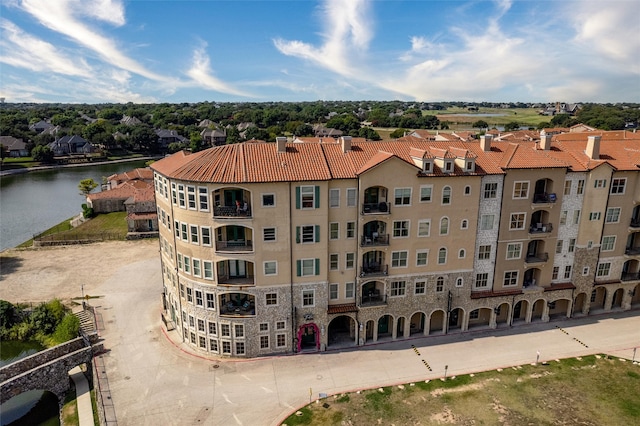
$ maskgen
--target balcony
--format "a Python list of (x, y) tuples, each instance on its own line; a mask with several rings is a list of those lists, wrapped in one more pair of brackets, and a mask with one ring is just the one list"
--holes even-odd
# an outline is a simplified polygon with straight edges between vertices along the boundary
[(245, 251), (253, 251), (253, 246), (251, 240), (239, 240), (235, 241), (216, 241), (216, 251), (242, 252)]
[(377, 233), (373, 233), (371, 236), (363, 235), (361, 239), (361, 247), (380, 246), (384, 246), (389, 245), (389, 234), (384, 234), (380, 235)]
[(362, 207), (362, 215), (373, 214), (390, 214), (390, 203), (386, 202), (380, 202), (378, 203), (364, 203)]
[(640, 272), (623, 272), (621, 276), (621, 281), (629, 281), (640, 280)]
[(632, 218), (629, 226), (632, 228), (640, 228), (640, 219), (636, 218)]
[(625, 255), (633, 256), (640, 255), (640, 247), (627, 247), (625, 250)]
[(548, 252), (543, 252), (545, 253), (537, 253), (533, 255), (527, 255), (525, 258), (525, 262), (529, 264), (538, 263), (543, 263), (548, 261), (549, 257)]
[(552, 232), (553, 228), (552, 224), (550, 223), (535, 223), (530, 226), (529, 230), (529, 234), (543, 234)]
[(371, 265), (361, 267), (360, 276), (361, 277), (379, 276), (383, 276), (388, 274), (388, 265), (386, 264), (374, 265), (376, 264), (369, 264)]
[(533, 199), (533, 203), (536, 204), (552, 204), (556, 202), (557, 200), (557, 195), (554, 193), (546, 194), (548, 193), (544, 192), (542, 193), (538, 193), (534, 194)]
[(386, 295), (381, 295), (379, 290), (374, 290), (369, 292), (361, 297), (361, 307), (365, 307), (385, 305), (386, 303)]
[(255, 279), (254, 275), (236, 276), (230, 275), (218, 275), (218, 284), (224, 286), (253, 286), (255, 283)]
[(251, 218), (252, 214), (250, 206), (245, 203), (245, 205), (239, 207), (234, 205), (226, 206), (214, 206), (214, 218)]
[[(240, 317), (251, 316), (255, 316), (255, 301), (253, 300), (253, 296), (249, 296), (242, 294), (233, 294), (229, 295), (227, 294), (222, 297), (220, 305), (220, 316), (227, 316)], [(228, 300), (225, 296), (231, 296)]]

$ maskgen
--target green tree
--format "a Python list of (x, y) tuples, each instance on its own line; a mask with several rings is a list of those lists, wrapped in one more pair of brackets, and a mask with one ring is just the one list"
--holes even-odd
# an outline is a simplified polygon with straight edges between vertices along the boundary
[(475, 121), (472, 125), (473, 128), (487, 129), (489, 126), (489, 125), (486, 121), (482, 120)]
[(408, 130), (404, 128), (399, 128), (391, 132), (389, 136), (392, 138), (398, 138), (403, 137)]
[(52, 150), (48, 146), (42, 145), (37, 145), (32, 149), (31, 154), (34, 160), (44, 163), (49, 163), (53, 162), (54, 155)]
[(29, 321), (33, 329), (41, 332), (44, 334), (51, 334), (55, 329), (58, 323), (55, 316), (49, 309), (44, 302), (33, 309)]
[(513, 121), (512, 122), (506, 123), (504, 129), (505, 127), (505, 131), (511, 131), (518, 130), (520, 126), (519, 122)]
[(56, 327), (52, 337), (54, 341), (54, 343), (59, 344), (70, 340), (78, 336), (79, 331), (80, 327), (80, 323), (78, 317), (68, 312), (62, 319)]
[(135, 126), (131, 132), (130, 136), (130, 140), (134, 145), (138, 145), (141, 150), (146, 151), (157, 152), (159, 147), (158, 146), (158, 137), (154, 130), (147, 126)]
[(371, 140), (381, 140), (381, 138), (379, 134), (373, 129), (369, 127), (363, 127), (358, 130), (356, 136)]
[(193, 132), (190, 136), (190, 145), (189, 145), (192, 152), (197, 152), (202, 150), (205, 149), (204, 141), (203, 140), (202, 136), (198, 133)]
[(95, 180), (91, 178), (87, 178), (82, 180), (79, 182), (78, 187), (80, 194), (86, 196), (90, 193), (96, 188), (98, 187), (98, 183), (94, 181)]
[(8, 329), (12, 327), (16, 323), (18, 319), (18, 315), (17, 310), (15, 306), (9, 302), (4, 300), (0, 300), (0, 328), (4, 329)]

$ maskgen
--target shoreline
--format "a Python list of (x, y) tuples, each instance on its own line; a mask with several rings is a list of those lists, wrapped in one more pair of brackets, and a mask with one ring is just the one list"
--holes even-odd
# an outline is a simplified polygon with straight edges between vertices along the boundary
[(40, 166), (17, 169), (4, 170), (0, 171), (0, 177), (11, 176), (15, 175), (41, 171), (54, 170), (66, 168), (70, 168), (87, 167), (103, 165), (141, 161), (157, 160), (163, 158), (163, 156), (144, 156), (142, 157), (130, 158), (107, 161), (92, 162), (75, 164), (53, 165)]

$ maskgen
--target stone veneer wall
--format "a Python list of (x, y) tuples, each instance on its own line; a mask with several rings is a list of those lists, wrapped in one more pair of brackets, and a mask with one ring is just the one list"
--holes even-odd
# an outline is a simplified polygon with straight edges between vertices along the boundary
[[(478, 288), (478, 290), (488, 290), (493, 288), (494, 272), (497, 250), (497, 246), (500, 218), (504, 176), (502, 175), (487, 175), (482, 177), (480, 189), (481, 190), (479, 208), (475, 251), (474, 255), (474, 269), (476, 274), (484, 273), (488, 273), (487, 286), (482, 288)], [(490, 199), (483, 198), (485, 183), (497, 183), (496, 198)], [(493, 228), (489, 230), (482, 230), (481, 225), (482, 215), (493, 214), (494, 218)], [(479, 245), (491, 245), (490, 259), (478, 259)], [(475, 286), (475, 275), (470, 283), (473, 286)]]

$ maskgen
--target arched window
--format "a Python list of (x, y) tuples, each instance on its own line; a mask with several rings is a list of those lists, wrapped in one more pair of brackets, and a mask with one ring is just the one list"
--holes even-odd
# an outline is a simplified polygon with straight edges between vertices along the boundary
[(468, 186), (468, 185), (464, 187), (464, 194), (466, 195), (470, 195), (471, 191), (471, 186)]
[(440, 248), (438, 254), (438, 264), (445, 264), (447, 259), (447, 249), (445, 248)]
[(461, 222), (461, 229), (467, 229), (468, 227), (468, 220), (464, 219)]
[(460, 258), (461, 259), (466, 257), (466, 253), (465, 249), (460, 249), (459, 251), (458, 258)]
[(451, 187), (449, 186), (445, 186), (442, 190), (442, 204), (450, 204), (451, 202)]
[(442, 217), (440, 223), (440, 235), (446, 235), (448, 234), (449, 226), (449, 219), (446, 217)]
[(463, 279), (462, 277), (458, 277), (456, 281), (456, 287), (463, 287)]
[(438, 276), (436, 282), (436, 292), (442, 292), (444, 288), (444, 277), (440, 276)]

